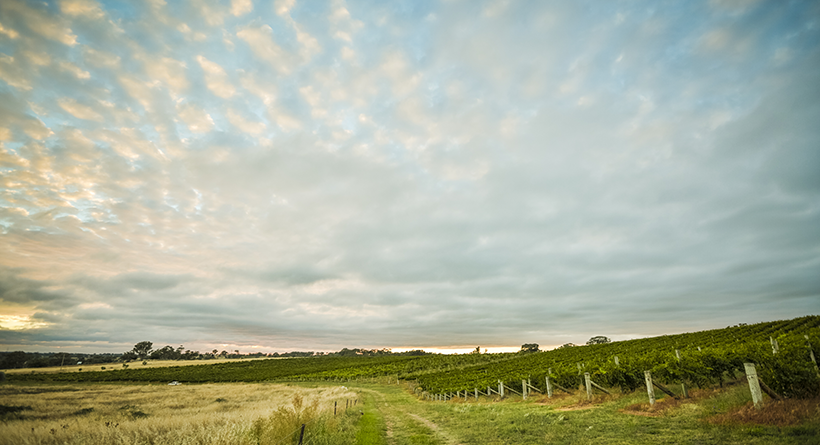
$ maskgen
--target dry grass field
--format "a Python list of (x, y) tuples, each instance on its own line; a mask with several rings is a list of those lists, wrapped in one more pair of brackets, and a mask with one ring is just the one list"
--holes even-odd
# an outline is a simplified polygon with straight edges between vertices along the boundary
[[(0, 444), (18, 445), (43, 444), (241, 444), (274, 443), (294, 425), (304, 423), (320, 416), (329, 421), (323, 423), (323, 428), (333, 428), (335, 423), (343, 420), (342, 413), (346, 400), (356, 400), (357, 394), (342, 386), (328, 386), (312, 388), (279, 384), (237, 384), (165, 385), (108, 384), (74, 385), (0, 385)], [(335, 418), (332, 414), (334, 401), (340, 402), (340, 415)]]
[[(8, 374), (50, 373), (67, 372), (96, 371), (108, 371), (118, 369), (123, 369), (123, 363), (117, 362), (115, 363), (105, 363), (78, 365), (71, 365), (48, 367), (7, 369), (2, 371)], [(163, 367), (180, 366), (203, 365), (242, 361), (274, 359), (270, 357), (262, 357), (258, 358), (227, 359), (201, 360), (148, 360), (144, 366), (141, 361), (133, 361), (127, 364), (130, 369), (137, 369)]]

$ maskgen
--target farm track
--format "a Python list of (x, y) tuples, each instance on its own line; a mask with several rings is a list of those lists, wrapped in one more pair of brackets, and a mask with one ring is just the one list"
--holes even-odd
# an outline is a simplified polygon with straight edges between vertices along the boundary
[(372, 387), (359, 389), (371, 395), (376, 405), (378, 411), (384, 421), (386, 429), (385, 434), (386, 444), (393, 445), (426, 444), (431, 445), (463, 445), (453, 434), (424, 416), (422, 403), (417, 400), (399, 388), (391, 386)]

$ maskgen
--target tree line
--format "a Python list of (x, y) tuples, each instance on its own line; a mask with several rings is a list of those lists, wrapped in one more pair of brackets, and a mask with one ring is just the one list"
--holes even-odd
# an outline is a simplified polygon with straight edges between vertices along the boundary
[(118, 360), (121, 354), (112, 354), (108, 353), (96, 354), (72, 353), (55, 353), (51, 352), (47, 353), (16, 351), (11, 352), (0, 352), (0, 369), (33, 368), (87, 364), (110, 363)]

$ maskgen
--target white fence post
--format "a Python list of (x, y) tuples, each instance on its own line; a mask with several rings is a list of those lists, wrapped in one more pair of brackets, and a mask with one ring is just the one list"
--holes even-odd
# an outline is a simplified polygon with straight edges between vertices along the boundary
[(648, 371), (645, 371), (645, 378), (650, 404), (650, 405), (654, 405), (655, 403), (655, 399), (654, 388), (652, 383), (652, 379), (650, 371), (646, 370)]
[(810, 354), (810, 357), (813, 363), (816, 374), (818, 378), (819, 380), (820, 378), (820, 371), (818, 368), (817, 362), (810, 342), (809, 340), (809, 336), (804, 334)]
[(527, 384), (526, 380), (522, 379), (522, 399), (526, 399), (528, 395), (528, 391)]
[(755, 366), (753, 363), (744, 363), (745, 370), (749, 384), (752, 397), (755, 408), (761, 408), (762, 404), (762, 394), (759, 380), (758, 379)]
[(546, 382), (546, 387), (548, 398), (551, 398), (552, 396), (552, 388), (549, 375), (548, 374), (545, 378)]
[(585, 374), (584, 372), (585, 385), (587, 394), (587, 398), (589, 401), (592, 397), (592, 389), (590, 373), (586, 372)]
[(777, 340), (770, 336), (770, 341), (772, 346), (773, 354), (777, 354), (779, 351), (779, 346)]
[[(681, 382), (682, 390), (682, 394), (684, 398), (689, 398), (688, 393), (685, 382)], [(677, 348), (675, 351), (678, 363), (680, 368), (682, 361), (681, 357), (680, 352)]]

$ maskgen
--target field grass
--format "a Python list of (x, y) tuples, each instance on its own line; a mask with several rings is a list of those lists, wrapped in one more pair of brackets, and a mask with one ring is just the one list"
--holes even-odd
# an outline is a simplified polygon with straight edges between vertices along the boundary
[[(650, 406), (644, 391), (598, 395), (589, 401), (583, 392), (548, 397), (536, 394), (523, 401), (518, 395), (501, 400), (497, 397), (462, 398), (444, 402), (427, 402), (411, 391), (413, 384), (354, 384), (350, 387), (320, 383), (232, 383), (183, 385), (15, 383), (0, 384), (0, 445), (69, 444), (260, 444), (297, 443), (301, 425), (306, 424), (305, 444), (429, 445), (574, 444), (779, 444), (820, 444), (820, 399), (775, 401), (767, 398), (763, 409), (753, 409), (745, 378), (729, 382), (722, 388), (690, 390), (690, 399), (675, 399), (658, 394), (657, 404)], [(333, 416), (333, 402), (338, 402), (338, 415)]]
[[(317, 440), (320, 432), (327, 438), (332, 433), (355, 433), (358, 417), (352, 409), (333, 417), (333, 403), (357, 399), (356, 393), (341, 386), (306, 387), (277, 384), (209, 384), (176, 386), (136, 384), (87, 384), (75, 385), (41, 384), (11, 385), (0, 385), (0, 444), (183, 444), (256, 444), (273, 443), (305, 422), (311, 422), (307, 434)], [(331, 441), (315, 440), (311, 443), (335, 443)]]
[[(111, 363), (101, 363), (78, 365), (71, 365), (47, 367), (5, 369), (3, 372), (10, 375), (15, 374), (22, 374), (41, 373), (48, 374), (98, 371), (110, 371), (119, 369), (123, 369), (123, 362), (113, 362)], [(147, 360), (147, 364), (143, 365), (141, 361), (133, 361), (127, 364), (129, 369), (139, 369), (182, 366), (202, 365), (211, 364), (235, 362), (245, 362), (255, 360), (263, 360), (274, 359), (270, 357), (255, 357), (253, 358), (229, 359), (222, 358), (210, 360)]]
[(723, 389), (692, 391), (692, 399), (660, 398), (654, 407), (650, 408), (644, 392), (596, 396), (591, 402), (582, 394), (557, 396), (549, 399), (544, 396), (536, 396), (524, 401), (518, 396), (502, 400), (483, 397), (477, 402), (472, 398), (440, 402), (420, 401), (405, 389), (395, 386), (361, 386), (356, 389), (378, 399), (375, 407), (387, 426), (382, 443), (401, 445), (426, 444), (646, 444), (668, 443), (673, 444), (820, 444), (820, 400), (791, 400), (783, 403), (767, 400), (763, 410), (752, 409), (748, 387), (738, 382)]

